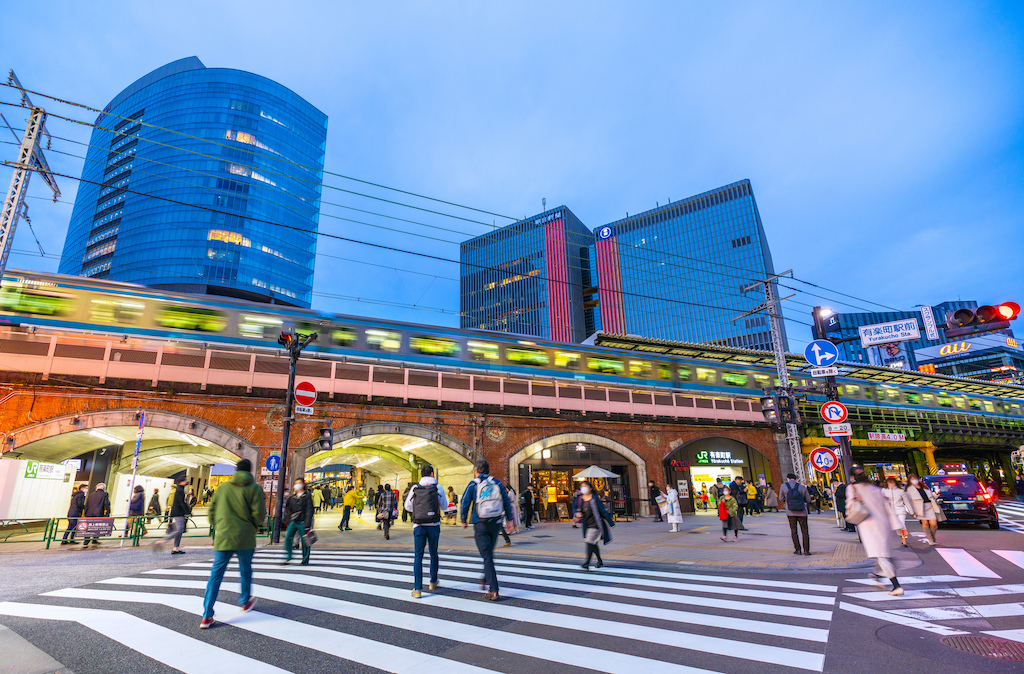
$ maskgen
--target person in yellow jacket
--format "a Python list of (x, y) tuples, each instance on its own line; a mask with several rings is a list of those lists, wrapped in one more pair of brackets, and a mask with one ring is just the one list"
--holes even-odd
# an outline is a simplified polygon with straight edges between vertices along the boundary
[(746, 487), (748, 500), (748, 504), (747, 506), (749, 514), (757, 515), (761, 514), (760, 494), (758, 489), (753, 482), (747, 482)]
[(342, 531), (352, 530), (349, 524), (351, 509), (357, 506), (356, 496), (357, 492), (354, 488), (350, 487), (346, 491), (343, 500), (343, 513), (341, 521), (338, 528)]

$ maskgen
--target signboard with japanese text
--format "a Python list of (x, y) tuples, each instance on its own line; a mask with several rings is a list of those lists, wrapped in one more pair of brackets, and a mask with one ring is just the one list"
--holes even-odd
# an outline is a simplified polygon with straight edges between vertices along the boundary
[(890, 433), (868, 432), (868, 440), (879, 441), (906, 442), (906, 436), (902, 433)]
[(78, 518), (75, 529), (77, 533), (86, 537), (107, 537), (112, 536), (114, 527), (114, 518)]
[(65, 473), (65, 466), (58, 464), (45, 463), (30, 460), (26, 462), (25, 478), (30, 479), (40, 479), (63, 480)]
[(695, 459), (697, 464), (714, 465), (742, 465), (746, 463), (745, 459), (741, 458), (734, 458), (731, 451), (713, 450), (701, 450), (696, 453)]
[(922, 319), (925, 329), (926, 335), (929, 340), (939, 340), (940, 338), (932, 307), (925, 305), (920, 308)]
[(887, 323), (862, 326), (858, 328), (862, 347), (866, 347), (895, 342), (910, 341), (920, 339), (920, 331), (916, 317)]

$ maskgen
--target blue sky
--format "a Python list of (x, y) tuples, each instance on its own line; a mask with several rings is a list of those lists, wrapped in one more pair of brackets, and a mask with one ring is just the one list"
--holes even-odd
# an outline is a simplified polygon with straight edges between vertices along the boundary
[[(1024, 299), (1024, 32), (1024, 5), (1015, 2), (797, 3), (773, 2), (389, 2), (250, 2), (102, 3), (49, 2), (41, 13), (35, 3), (17, 3), (4, 9), (2, 66), (14, 68), (26, 86), (98, 107), (143, 74), (171, 60), (196, 54), (207, 66), (256, 71), (293, 89), (330, 116), (326, 170), (517, 217), (565, 203), (590, 227), (746, 177), (752, 181), (777, 270), (793, 268), (799, 278), (896, 308), (960, 298), (989, 302)], [(329, 311), (457, 325), (458, 266), (322, 239), (313, 306)], [(325, 188), (324, 200), (457, 230), (449, 233), (403, 224), (410, 231), (456, 241), (486, 231), (486, 225), (434, 216)], [(353, 216), (338, 207), (324, 206), (320, 230), (457, 259), (458, 245), (338, 221), (327, 215)], [(31, 199), (32, 221), (47, 253), (59, 254), (72, 206)], [(15, 253), (10, 267), (56, 270), (56, 260)], [(396, 196), (328, 174), (327, 185), (388, 198)], [(89, 129), (54, 120), (51, 132), (85, 142)], [(77, 176), (83, 161), (53, 154), (54, 169)], [(28, 228), (19, 229), (17, 251), (35, 250)], [(790, 304), (786, 316), (806, 321), (806, 306)], [(797, 300), (843, 307), (832, 292), (827, 300), (803, 296)], [(503, 224), (509, 221), (446, 208), (468, 218)], [(794, 347), (805, 338), (804, 327), (789, 325)], [(73, 201), (77, 185), (63, 179), (64, 200)], [(45, 186), (36, 179), (30, 193), (44, 198)], [(393, 307), (372, 302), (428, 307), (437, 311)], [(399, 195), (398, 200), (430, 208), (426, 202)], [(55, 147), (81, 153), (79, 147), (59, 142)], [(338, 293), (367, 301), (338, 300)], [(7, 159), (15, 148), (0, 144)]]

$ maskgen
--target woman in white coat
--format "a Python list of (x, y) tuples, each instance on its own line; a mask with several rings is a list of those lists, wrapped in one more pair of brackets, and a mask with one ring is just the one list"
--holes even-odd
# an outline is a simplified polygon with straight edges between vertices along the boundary
[(665, 497), (667, 502), (666, 520), (672, 525), (671, 532), (679, 532), (679, 525), (683, 521), (680, 507), (678, 493), (670, 483), (666, 487)]
[(908, 547), (907, 543), (908, 533), (905, 522), (908, 514), (913, 512), (913, 506), (905, 489), (902, 488), (895, 477), (888, 477), (886, 481), (886, 485), (883, 489), (883, 494), (893, 512), (895, 518), (899, 525), (898, 529), (901, 539), (903, 547)]
[(942, 514), (941, 506), (936, 502), (934, 495), (928, 487), (922, 483), (917, 475), (909, 474), (909, 484), (906, 491), (914, 516), (921, 521), (922, 526), (927, 537), (927, 543), (933, 546), (937, 544), (936, 539), (937, 524)]
[(879, 578), (886, 577), (893, 583), (889, 594), (893, 596), (903, 595), (904, 591), (898, 581), (896, 571), (891, 559), (890, 541), (893, 530), (899, 529), (899, 523), (892, 509), (883, 494), (883, 490), (871, 483), (866, 473), (861, 469), (854, 469), (854, 482), (846, 488), (848, 513), (854, 500), (858, 502), (868, 511), (868, 517), (856, 525), (866, 555), (876, 561), (875, 571), (869, 574), (869, 578), (876, 586), (885, 588)]

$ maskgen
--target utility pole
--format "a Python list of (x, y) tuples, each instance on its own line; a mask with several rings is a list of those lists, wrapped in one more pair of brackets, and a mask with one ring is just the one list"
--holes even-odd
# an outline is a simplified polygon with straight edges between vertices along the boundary
[(315, 333), (304, 335), (285, 331), (279, 336), (278, 343), (286, 348), (289, 354), (289, 371), (286, 398), (286, 409), (282, 437), (281, 465), (278, 480), (271, 542), (276, 545), (280, 542), (281, 524), (281, 519), (283, 515), (283, 504), (287, 473), (290, 430), (294, 409), (294, 393), (297, 362), (302, 350), (319, 336)]
[(34, 106), (12, 70), (8, 78), (8, 83), (20, 90), (22, 106), (30, 111), (16, 161), (12, 162), (4, 161), (3, 164), (15, 168), (0, 216), (0, 278), (4, 273), (19, 218), (21, 217), (28, 185), (32, 172), (38, 172), (53, 192), (55, 202), (61, 194), (54, 176), (50, 170), (40, 144), (40, 137), (45, 136), (47, 140), (47, 150), (50, 146), (50, 137), (45, 128), (45, 112), (42, 108)]
[[(785, 358), (787, 346), (784, 342), (782, 326), (782, 318), (777, 309), (778, 303), (795, 295), (780, 299), (776, 297), (775, 285), (778, 277), (792, 274), (792, 269), (780, 274), (774, 274), (765, 279), (743, 288), (743, 292), (748, 292), (763, 286), (765, 301), (753, 309), (731, 320), (736, 321), (750, 315), (764, 311), (768, 312), (770, 330), (780, 388), (788, 394), (790, 390), (790, 382)], [(802, 452), (796, 423), (785, 423), (784, 427), (794, 473), (803, 481), (805, 481)]]
[[(840, 448), (840, 459), (844, 472), (846, 482), (850, 479), (852, 472), (852, 445), (851, 438), (847, 436), (838, 436), (838, 441)], [(834, 341), (829, 339), (825, 328), (823, 311), (823, 307), (813, 307), (813, 322), (814, 338), (833, 342), (846, 340), (838, 340)], [(824, 391), (827, 400), (833, 402), (839, 402), (839, 393), (835, 376), (827, 376)]]

